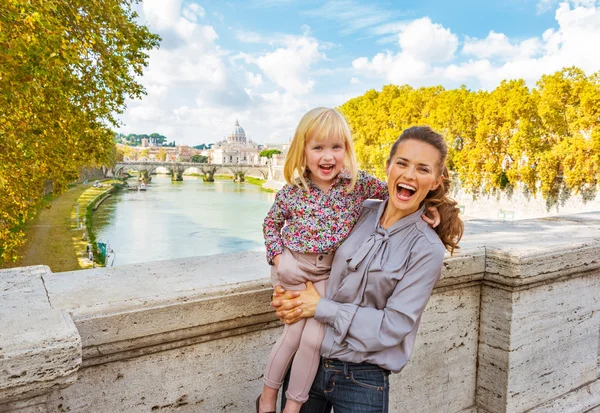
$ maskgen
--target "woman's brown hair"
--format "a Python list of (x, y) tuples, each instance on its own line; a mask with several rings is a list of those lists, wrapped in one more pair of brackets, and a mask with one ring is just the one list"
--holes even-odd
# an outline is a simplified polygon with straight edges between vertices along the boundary
[(442, 136), (427, 126), (415, 126), (404, 130), (398, 139), (392, 145), (387, 163), (389, 164), (397, 149), (399, 144), (405, 141), (414, 140), (426, 143), (437, 149), (440, 154), (440, 158), (438, 164), (437, 172), (441, 178), (441, 184), (435, 189), (430, 191), (423, 202), (428, 206), (432, 206), (437, 208), (439, 212), (441, 221), (439, 225), (434, 229), (440, 238), (445, 247), (451, 254), (458, 248), (458, 243), (462, 237), (464, 229), (463, 223), (459, 216), (459, 208), (457, 208), (457, 202), (448, 196), (450, 188), (450, 182), (448, 170), (446, 164), (446, 160), (448, 152), (447, 146)]

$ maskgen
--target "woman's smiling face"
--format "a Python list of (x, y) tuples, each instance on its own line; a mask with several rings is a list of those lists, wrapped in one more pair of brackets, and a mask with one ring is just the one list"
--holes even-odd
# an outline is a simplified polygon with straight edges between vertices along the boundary
[(400, 143), (389, 161), (387, 169), (389, 197), (388, 208), (392, 208), (394, 215), (398, 214), (400, 218), (408, 215), (418, 210), (421, 203), (425, 198), (430, 190), (436, 189), (441, 181), (439, 168), (440, 154), (435, 147), (427, 143), (413, 139), (409, 139)]

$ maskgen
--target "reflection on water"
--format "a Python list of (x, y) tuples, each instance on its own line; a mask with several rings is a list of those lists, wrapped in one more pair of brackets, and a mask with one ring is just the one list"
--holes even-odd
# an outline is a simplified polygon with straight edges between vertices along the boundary
[(94, 228), (98, 241), (108, 242), (116, 254), (114, 265), (118, 265), (247, 250), (263, 250), (262, 222), (274, 199), (274, 194), (263, 191), (254, 185), (220, 181), (205, 184), (201, 178), (185, 177), (183, 182), (172, 182), (168, 176), (158, 175), (153, 177), (146, 192), (121, 191), (108, 198), (94, 214)]

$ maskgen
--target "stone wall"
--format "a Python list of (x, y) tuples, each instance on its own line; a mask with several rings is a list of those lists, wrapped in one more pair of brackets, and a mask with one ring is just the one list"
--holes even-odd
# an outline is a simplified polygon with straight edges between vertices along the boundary
[[(261, 252), (247, 252), (53, 274), (44, 266), (0, 270), (0, 412), (249, 412), (262, 386), (262, 374), (266, 358), (281, 329), (269, 308), (270, 290), (267, 265)], [(404, 370), (391, 378), (391, 412), (413, 413), (600, 412), (600, 316), (600, 213), (515, 222), (469, 221), (460, 253), (446, 259), (442, 276), (423, 316), (414, 355)]]

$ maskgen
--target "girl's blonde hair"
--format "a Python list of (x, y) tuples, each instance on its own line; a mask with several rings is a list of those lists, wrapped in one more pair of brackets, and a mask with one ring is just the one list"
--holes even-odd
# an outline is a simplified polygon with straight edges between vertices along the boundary
[(344, 166), (351, 176), (351, 181), (346, 192), (351, 192), (355, 185), (357, 179), (358, 171), (356, 156), (353, 147), (350, 129), (343, 115), (334, 109), (322, 107), (318, 107), (309, 111), (302, 117), (296, 130), (287, 154), (284, 167), (284, 176), (286, 181), (290, 184), (308, 190), (308, 186), (305, 176), (307, 165), (305, 153), (305, 147), (308, 140), (312, 138), (319, 140), (324, 140), (332, 136), (338, 136), (344, 140), (345, 147)]

